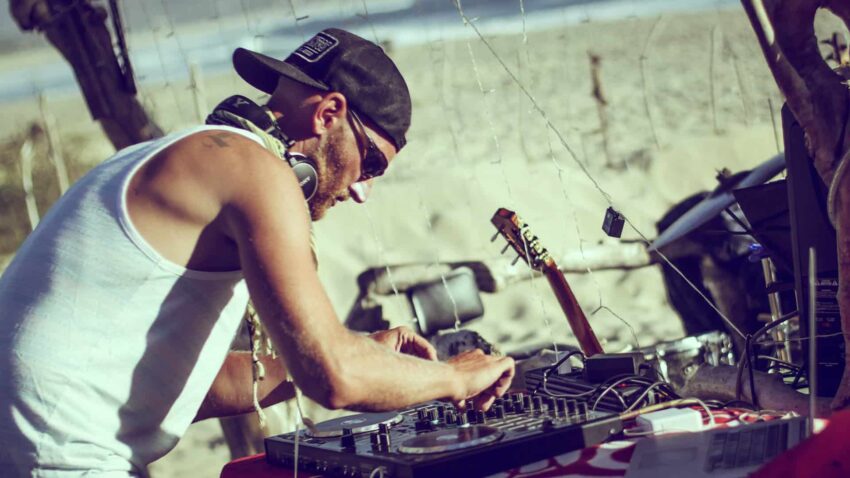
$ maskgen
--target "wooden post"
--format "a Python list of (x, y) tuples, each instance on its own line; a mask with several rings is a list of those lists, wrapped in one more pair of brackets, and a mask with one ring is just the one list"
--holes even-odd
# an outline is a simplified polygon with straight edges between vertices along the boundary
[(42, 124), (48, 143), (50, 160), (53, 164), (55, 169), (60, 190), (60, 195), (65, 193), (69, 186), (69, 179), (59, 140), (55, 117), (49, 112), (46, 97), (44, 93), (39, 93), (38, 97), (39, 109), (41, 114)]
[[(108, 17), (107, 11), (100, 5), (92, 5), (91, 0), (10, 0), (10, 10), (14, 19), (22, 30), (35, 30), (43, 32), (52, 45), (62, 54), (74, 70), (75, 75), (92, 117), (100, 122), (102, 128), (114, 146), (118, 149), (164, 135), (162, 131), (149, 117), (137, 99), (119, 18), (113, 18), (124, 65), (116, 57), (112, 36), (105, 22)], [(113, 16), (119, 12), (113, 9)]]

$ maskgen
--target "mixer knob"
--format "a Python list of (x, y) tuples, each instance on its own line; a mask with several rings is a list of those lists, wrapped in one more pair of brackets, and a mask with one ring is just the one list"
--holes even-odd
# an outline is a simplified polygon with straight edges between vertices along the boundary
[(437, 414), (438, 418), (443, 419), (447, 410), (445, 405), (440, 405), (438, 406), (437, 407)]
[(531, 397), (527, 396), (522, 396), (522, 404), (524, 409), (529, 410), (533, 410)]
[(542, 412), (543, 406), (542, 397), (538, 396), (534, 396), (532, 400), (532, 409), (535, 411)]
[(380, 433), (387, 434), (389, 433), (389, 425), (386, 423), (380, 423), (379, 426), (379, 430), (378, 430)]
[(486, 416), (485, 412), (481, 411), (476, 411), (476, 423), (481, 424), (487, 423), (486, 422)]
[(421, 421), (426, 419), (426, 409), (418, 409), (417, 412), (417, 418), (420, 422)]
[(560, 397), (556, 399), (556, 405), (557, 415), (562, 416), (568, 415), (567, 414), (567, 399), (563, 398), (564, 397)]
[(514, 411), (514, 402), (510, 401), (511, 400), (505, 400), (504, 403), (503, 407), (505, 412), (510, 413)]
[(522, 401), (520, 401), (514, 403), (514, 412), (518, 414), (521, 414), (525, 412), (525, 407)]
[(388, 451), (391, 444), (390, 435), (383, 433), (378, 433), (378, 448), (384, 451)]
[(469, 426), (468, 414), (466, 413), (459, 413), (457, 419), (457, 424), (460, 428), (461, 427)]
[(493, 407), (494, 413), (496, 418), (499, 419), (503, 419), (505, 416), (505, 412), (504, 407), (500, 405), (501, 406), (497, 406)]
[(456, 419), (456, 415), (453, 411), (449, 410), (445, 412), (445, 422), (450, 425), (455, 423)]
[(437, 420), (437, 410), (432, 408), (427, 411), (427, 420), (432, 422), (436, 422)]
[(524, 394), (520, 392), (514, 392), (509, 396), (511, 396), (511, 400), (515, 402), (522, 401), (523, 401)]
[(370, 432), (370, 444), (374, 447), (378, 447), (379, 441), (378, 437), (380, 433), (376, 432), (372, 432), (371, 434)]
[(344, 448), (355, 448), (355, 437), (351, 429), (347, 428), (343, 428), (341, 439), (341, 446)]

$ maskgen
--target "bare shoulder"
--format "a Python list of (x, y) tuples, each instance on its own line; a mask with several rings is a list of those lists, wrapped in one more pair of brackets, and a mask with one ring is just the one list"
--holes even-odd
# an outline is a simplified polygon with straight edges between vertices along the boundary
[(226, 130), (206, 130), (191, 135), (179, 141), (164, 151), (165, 160), (192, 177), (214, 186), (219, 184), (226, 190), (229, 186), (237, 185), (243, 180), (253, 180), (255, 176), (269, 176), (273, 179), (279, 179), (287, 173), (289, 168), (277, 157), (255, 141), (241, 134)]
[(155, 219), (165, 214), (183, 222), (202, 226), (211, 223), (232, 205), (255, 209), (266, 203), (289, 204), (296, 212), (303, 207), (303, 197), (294, 174), (287, 164), (255, 141), (239, 133), (225, 130), (205, 130), (186, 137), (169, 146), (152, 158), (132, 179), (127, 198), (131, 213), (140, 217), (147, 211)]
[(203, 204), (222, 205), (233, 199), (235, 195), (243, 194), (246, 188), (254, 189), (261, 188), (295, 190), (299, 187), (291, 169), (280, 159), (255, 141), (241, 134), (226, 130), (206, 130), (195, 133), (176, 142), (162, 151), (148, 163), (134, 180), (136, 184), (154, 189), (165, 199), (171, 197), (179, 203), (185, 203), (193, 197)]
[(208, 198), (210, 202), (216, 204), (231, 233), (236, 228), (286, 229), (295, 232), (309, 226), (309, 215), (303, 194), (293, 171), (281, 158), (270, 152), (257, 142), (241, 134), (225, 130), (210, 130), (196, 133), (176, 144), (173, 154), (181, 164), (179, 168), (191, 170), (193, 181), (215, 196)]

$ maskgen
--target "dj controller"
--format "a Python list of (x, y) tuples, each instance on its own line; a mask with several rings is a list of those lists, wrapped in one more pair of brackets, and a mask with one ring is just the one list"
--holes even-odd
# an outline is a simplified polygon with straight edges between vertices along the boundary
[(267, 459), (273, 464), (328, 476), (404, 478), (455, 476), (482, 476), (599, 443), (623, 429), (617, 414), (588, 410), (587, 402), (547, 396), (512, 393), (496, 401), (488, 411), (462, 410), (441, 402), (434, 402), (399, 412), (351, 415), (323, 422), (308, 430), (268, 437), (265, 442)]

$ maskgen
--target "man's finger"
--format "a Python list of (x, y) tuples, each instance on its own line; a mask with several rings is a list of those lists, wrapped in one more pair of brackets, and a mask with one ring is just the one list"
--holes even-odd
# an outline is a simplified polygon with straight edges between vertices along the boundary
[(424, 338), (416, 334), (414, 340), (416, 345), (420, 352), (419, 356), (433, 361), (437, 361), (437, 354), (436, 350), (431, 343)]
[(495, 383), (494, 392), (495, 396), (502, 397), (509, 389), (515, 374), (515, 365), (513, 359), (510, 357), (505, 357), (501, 359), (502, 360), (506, 369), (501, 376)]
[(491, 407), (494, 402), (496, 397), (490, 393), (485, 391), (474, 399), (475, 409), (483, 411), (487, 411)]

